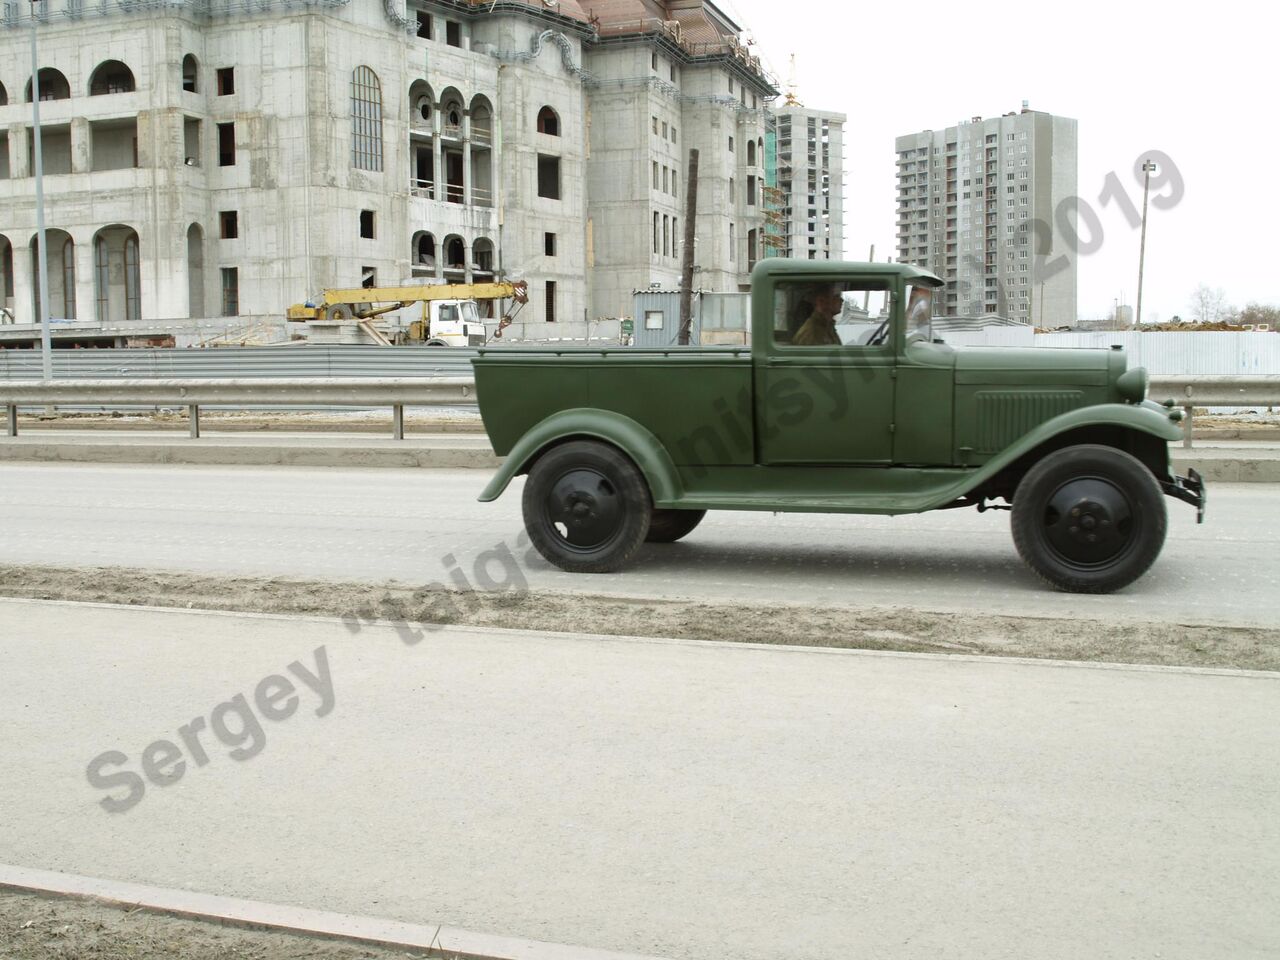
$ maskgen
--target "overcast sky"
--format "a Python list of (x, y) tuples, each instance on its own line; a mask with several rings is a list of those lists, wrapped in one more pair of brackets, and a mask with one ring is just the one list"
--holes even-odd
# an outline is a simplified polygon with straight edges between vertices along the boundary
[(1191, 292), (1200, 281), (1225, 290), (1229, 302), (1238, 306), (1253, 300), (1280, 305), (1280, 269), (1276, 264), (1280, 208), (1274, 176), (1280, 153), (1275, 95), (1280, 88), (1279, 14), (1270, 6), (1221, 1), (1187, 16), (1174, 5), (1083, 1), (1072, 6), (1005, 2), (881, 4), (820, 0), (715, 0), (747, 33), (781, 85), (787, 84), (790, 54), (796, 54), (799, 99), (808, 107), (845, 112), (845, 257), (863, 260), (874, 242), (878, 259), (896, 255), (895, 136), (1019, 109), (1024, 98), (1035, 109), (1078, 120), (1078, 194), (1099, 214), (1104, 240), (1096, 253), (1078, 258), (1078, 306), (1083, 318), (1109, 313), (1116, 298), (1133, 305), (1136, 295), (1140, 237), (1114, 201), (1105, 207), (1097, 201), (1109, 173), (1115, 170), (1136, 207), (1141, 207), (1142, 186), (1132, 173), (1136, 158), (1150, 149), (1169, 155), (1185, 182), (1185, 195), (1174, 208), (1149, 210), (1143, 311), (1145, 320), (1187, 316)]

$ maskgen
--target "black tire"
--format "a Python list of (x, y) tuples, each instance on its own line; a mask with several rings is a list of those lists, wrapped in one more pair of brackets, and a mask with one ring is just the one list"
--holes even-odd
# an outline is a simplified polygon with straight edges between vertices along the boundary
[(653, 511), (651, 495), (644, 477), (631, 460), (615, 448), (595, 441), (574, 441), (553, 448), (534, 464), (524, 488), (522, 503), (525, 525), (532, 544), (546, 560), (566, 571), (578, 573), (601, 573), (618, 571), (630, 561), (645, 541)]
[(1078, 445), (1051, 453), (1031, 468), (1016, 489), (1012, 509), (1012, 535), (1019, 554), (1039, 576), (1060, 590), (1078, 593), (1108, 593), (1124, 587), (1144, 574), (1159, 555), (1166, 535), (1167, 517), (1163, 494), (1152, 472), (1132, 455), (1108, 446)]
[(658, 509), (653, 509), (646, 541), (653, 543), (673, 543), (685, 537), (697, 527), (705, 516), (706, 510)]

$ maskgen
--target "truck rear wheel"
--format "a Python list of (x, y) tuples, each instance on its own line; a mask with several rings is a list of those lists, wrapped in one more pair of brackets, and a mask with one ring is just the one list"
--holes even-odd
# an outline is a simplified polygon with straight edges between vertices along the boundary
[(590, 441), (573, 441), (554, 448), (536, 462), (524, 487), (522, 502), (525, 525), (532, 544), (545, 559), (568, 572), (601, 573), (618, 571), (632, 559), (648, 535), (652, 511), (652, 499), (644, 477), (628, 457), (609, 445)]
[(654, 509), (652, 515), (646, 542), (661, 543), (673, 543), (685, 537), (697, 527), (705, 516), (706, 510)]
[(1166, 536), (1167, 518), (1162, 491), (1152, 473), (1136, 457), (1112, 447), (1080, 444), (1051, 453), (1029, 470), (1014, 493), (1011, 522), (1014, 543), (1020, 555), (1039, 576), (1063, 591), (1081, 593), (1107, 593), (1124, 587), (1145, 573), (1159, 554)]

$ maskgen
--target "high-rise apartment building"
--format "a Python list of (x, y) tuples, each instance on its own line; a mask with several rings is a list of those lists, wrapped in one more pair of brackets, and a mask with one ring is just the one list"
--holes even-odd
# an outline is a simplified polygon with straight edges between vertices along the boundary
[(776, 108), (778, 185), (781, 214), (775, 253), (790, 258), (843, 260), (843, 127), (847, 117), (843, 114), (811, 109), (789, 104)]
[(1062, 230), (1071, 227), (1069, 198), (1075, 196), (1077, 184), (1077, 121), (1026, 108), (1019, 111), (988, 119), (979, 117), (940, 131), (928, 130), (896, 138), (898, 191), (897, 218), (898, 260), (927, 267), (946, 281), (945, 293), (937, 307), (939, 315), (966, 316), (994, 313), (1023, 322), (1050, 327), (1076, 322), (1076, 261)]
[(87, 4), (76, 0), (5, 4), (0, 21), (0, 302), (25, 323), (37, 317), (35, 196), (28, 10), (37, 15), (50, 314), (56, 317), (126, 323), (191, 317), (274, 316), (326, 287), (520, 277), (530, 282), (525, 321), (585, 320), (631, 313), (631, 290), (679, 283), (689, 148), (701, 150), (695, 286), (716, 293), (742, 290), (763, 245), (764, 140), (774, 84), (740, 38), (740, 28), (708, 0), (285, 0)]

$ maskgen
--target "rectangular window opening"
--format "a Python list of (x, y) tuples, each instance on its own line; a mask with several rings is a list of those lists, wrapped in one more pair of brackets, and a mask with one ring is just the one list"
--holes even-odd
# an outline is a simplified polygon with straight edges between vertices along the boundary
[(560, 157), (539, 154), (537, 158), (537, 192), (539, 197), (557, 200), (561, 199), (561, 178)]
[(216, 70), (216, 84), (218, 96), (228, 96), (234, 94), (235, 90), (234, 71), (234, 67), (223, 67)]
[(420, 10), (416, 12), (417, 28), (416, 36), (423, 39), (432, 39), (432, 22), (431, 15), (428, 11)]
[(454, 21), (446, 21), (446, 42), (448, 46), (458, 47), (462, 47), (461, 30), (461, 23)]
[(217, 123), (219, 158), (219, 166), (233, 166), (236, 162), (235, 123)]
[(219, 214), (220, 232), (221, 239), (234, 239), (238, 238), (238, 211), (221, 211)]
[(222, 288), (222, 316), (239, 316), (238, 268), (222, 268), (221, 272)]
[(370, 210), (362, 210), (360, 213), (360, 237), (364, 239), (376, 239), (375, 226), (375, 212)]
[(548, 232), (544, 234), (544, 252), (545, 256), (552, 257), (556, 257), (556, 245), (557, 237), (555, 233)]
[(547, 323), (552, 323), (556, 322), (556, 289), (557, 285), (555, 281), (546, 281), (545, 286), (545, 291), (546, 311), (545, 318)]

